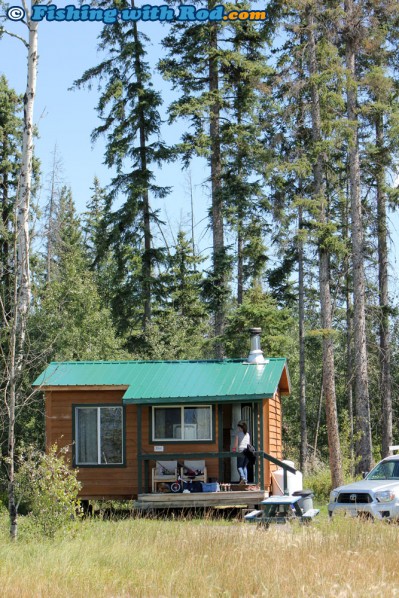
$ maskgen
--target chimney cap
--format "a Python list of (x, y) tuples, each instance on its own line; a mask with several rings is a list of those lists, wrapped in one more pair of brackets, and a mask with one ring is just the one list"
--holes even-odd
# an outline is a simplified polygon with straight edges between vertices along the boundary
[(257, 327), (253, 327), (249, 329), (251, 336), (251, 345), (249, 354), (246, 363), (249, 364), (262, 365), (267, 363), (263, 355), (260, 343), (261, 328)]
[(260, 327), (251, 327), (249, 330), (250, 334), (254, 335), (257, 334), (261, 334), (262, 330)]

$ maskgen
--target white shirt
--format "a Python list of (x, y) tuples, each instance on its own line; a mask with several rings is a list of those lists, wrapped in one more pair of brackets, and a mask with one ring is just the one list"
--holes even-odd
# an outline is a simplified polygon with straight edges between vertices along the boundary
[(242, 452), (246, 449), (248, 444), (250, 444), (250, 437), (249, 433), (244, 434), (244, 432), (240, 430), (237, 434), (238, 438), (238, 452)]

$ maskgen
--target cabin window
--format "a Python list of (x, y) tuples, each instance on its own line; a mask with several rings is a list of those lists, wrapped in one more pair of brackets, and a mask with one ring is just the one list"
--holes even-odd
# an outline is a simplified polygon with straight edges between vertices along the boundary
[(75, 406), (75, 457), (76, 465), (119, 465), (123, 464), (123, 406)]
[(152, 407), (152, 439), (155, 441), (207, 441), (212, 440), (212, 410), (211, 406), (188, 406)]

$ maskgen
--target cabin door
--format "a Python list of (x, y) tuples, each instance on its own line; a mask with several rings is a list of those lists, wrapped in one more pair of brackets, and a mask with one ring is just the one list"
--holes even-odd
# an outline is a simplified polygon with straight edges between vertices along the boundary
[[(232, 410), (231, 445), (230, 443), (230, 448), (233, 446), (237, 430), (237, 425), (240, 420), (246, 421), (251, 439), (252, 445), (254, 441), (253, 407), (252, 403), (243, 403), (241, 404), (234, 404)], [(239, 482), (239, 475), (237, 469), (237, 460), (234, 456), (231, 460), (231, 482)], [(248, 481), (253, 482), (253, 469), (248, 468)]]
[[(247, 423), (248, 431), (250, 435), (251, 443), (252, 445), (256, 444), (254, 424), (253, 411), (253, 406), (250, 402), (250, 404), (241, 404), (241, 419)], [(248, 482), (254, 483), (254, 469), (253, 465), (248, 464), (247, 468), (248, 470)]]

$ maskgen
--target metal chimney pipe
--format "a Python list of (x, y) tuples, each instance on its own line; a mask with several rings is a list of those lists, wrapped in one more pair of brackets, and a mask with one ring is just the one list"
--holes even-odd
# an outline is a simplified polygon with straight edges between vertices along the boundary
[(261, 328), (251, 328), (249, 331), (251, 336), (250, 337), (250, 351), (248, 356), (247, 363), (252, 364), (264, 364), (268, 362), (264, 358), (260, 342)]

